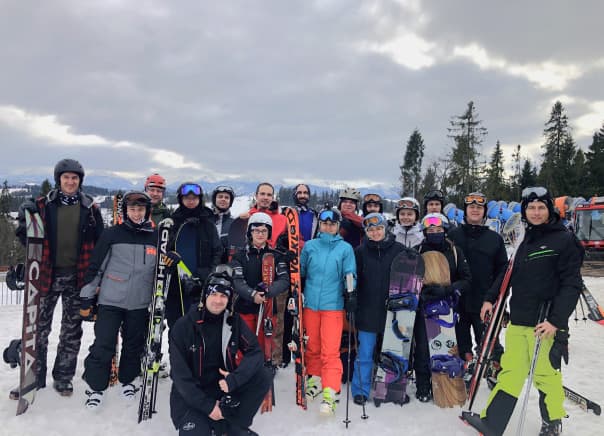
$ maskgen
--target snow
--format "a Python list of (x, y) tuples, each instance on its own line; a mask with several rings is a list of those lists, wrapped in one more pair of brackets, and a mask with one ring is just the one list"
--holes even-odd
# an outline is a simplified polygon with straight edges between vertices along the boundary
[[(84, 334), (72, 397), (61, 397), (51, 388), (52, 380), (49, 367), (48, 388), (38, 391), (35, 402), (23, 416), (15, 416), (17, 402), (8, 399), (8, 391), (17, 385), (18, 371), (0, 363), (0, 414), (0, 435), (33, 435), (56, 436), (84, 434), (88, 436), (105, 435), (164, 435), (177, 434), (169, 418), (169, 401), (170, 379), (160, 379), (157, 405), (158, 413), (149, 421), (137, 425), (138, 401), (128, 402), (121, 398), (119, 387), (109, 388), (101, 408), (93, 413), (84, 407), (84, 392), (87, 388), (81, 377), (84, 359), (94, 337), (92, 323), (84, 323)], [(318, 401), (309, 404), (309, 409), (304, 411), (295, 405), (294, 380), (293, 367), (278, 371), (275, 381), (277, 404), (271, 414), (257, 415), (252, 428), (262, 435), (371, 435), (424, 435), (428, 433), (454, 435), (476, 435), (474, 431), (457, 419), (461, 409), (440, 409), (432, 403), (422, 404), (414, 399), (412, 386), (410, 403), (402, 407), (389, 404), (376, 408), (371, 404), (367, 405), (368, 420), (360, 420), (361, 408), (350, 401), (350, 423), (347, 431), (342, 421), (345, 415), (345, 389), (335, 417), (325, 418), (318, 415)], [(571, 319), (570, 363), (563, 368), (565, 385), (604, 406), (604, 396), (599, 369), (604, 357), (604, 327), (591, 321), (574, 323)], [(600, 434), (601, 418), (567, 401), (566, 408), (570, 418), (564, 421), (564, 434), (586, 436)], [(4, 348), (10, 340), (20, 335), (21, 307), (16, 305), (0, 306), (0, 345)], [(525, 435), (538, 435), (540, 424), (537, 392), (532, 388), (525, 427)], [(48, 360), (50, 367), (54, 359), (60, 326), (60, 307), (57, 307), (51, 335)], [(599, 302), (604, 303), (604, 278), (585, 277), (585, 283)], [(486, 401), (488, 390), (483, 382), (473, 411), (479, 411)], [(505, 434), (516, 434), (517, 418), (515, 414)]]

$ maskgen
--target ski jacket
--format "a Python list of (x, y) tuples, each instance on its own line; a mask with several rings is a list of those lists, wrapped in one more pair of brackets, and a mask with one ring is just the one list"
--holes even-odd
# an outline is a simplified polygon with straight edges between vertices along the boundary
[(359, 246), (364, 236), (363, 228), (362, 227), (363, 217), (359, 215), (347, 213), (346, 214), (342, 213), (342, 220), (339, 232), (343, 239), (350, 244), (354, 248)]
[(88, 299), (94, 297), (98, 287), (98, 304), (113, 306), (128, 310), (144, 309), (148, 307), (152, 297), (157, 253), (157, 231), (149, 227), (149, 231), (136, 231), (127, 224), (120, 224), (111, 227), (104, 231), (93, 252), (89, 267), (84, 280), (85, 284), (80, 291), (80, 297)]
[(449, 239), (445, 239), (443, 246), (438, 249), (428, 244), (424, 240), (418, 250), (421, 253), (432, 251), (438, 251), (444, 254), (449, 264), (450, 273), (451, 287), (453, 290), (457, 290), (463, 295), (470, 289), (472, 280), (471, 272), (467, 261), (462, 250), (453, 243)]
[(218, 381), (223, 378), (215, 367), (218, 366), (230, 373), (226, 378), (230, 392), (235, 390), (249, 381), (263, 368), (264, 358), (256, 337), (241, 320), (237, 314), (230, 315), (227, 311), (217, 316), (192, 307), (186, 315), (180, 318), (169, 331), (169, 354), (171, 370), (172, 386), (170, 394), (170, 412), (174, 425), (178, 428), (189, 409), (207, 416), (213, 409), (216, 402), (223, 394), (218, 385)]
[[(58, 190), (56, 189), (51, 191), (45, 196), (26, 201), (20, 207), (18, 215), (18, 226), (16, 230), (16, 235), (24, 246), (27, 232), (25, 218), (25, 209), (38, 211), (43, 222), (44, 236), (42, 259), (40, 269), (40, 280), (39, 291), (44, 294), (48, 292), (53, 281), (57, 242), (57, 218), (60, 201)], [(84, 285), (84, 279), (94, 247), (104, 229), (103, 220), (98, 206), (92, 197), (80, 191), (80, 210), (77, 268), (77, 285), (78, 289)]]
[(152, 206), (151, 213), (151, 219), (157, 226), (162, 220), (171, 216), (171, 212), (169, 208), (162, 202), (161, 202), (156, 205)]
[(302, 248), (305, 241), (311, 240), (316, 235), (318, 226), (318, 220), (316, 211), (311, 208), (296, 205), (295, 208), (297, 209), (299, 217), (299, 225), (301, 238), (300, 241), (300, 247)]
[[(528, 226), (524, 238), (516, 251), (510, 283), (512, 288), (512, 295), (510, 301), (510, 319), (512, 324), (523, 326), (535, 326), (541, 305), (550, 299), (552, 303), (547, 320), (559, 329), (568, 329), (568, 319), (574, 310), (582, 288), (582, 279), (580, 271), (583, 260), (584, 251), (573, 234), (567, 231), (556, 217), (552, 222), (536, 226)], [(503, 277), (503, 272), (485, 296), (485, 300), (492, 302), (496, 300)]]
[(357, 282), (357, 296), (356, 327), (360, 330), (373, 333), (383, 333), (386, 319), (386, 303), (390, 281), (390, 270), (393, 260), (397, 254), (405, 250), (410, 250), (400, 243), (395, 241), (394, 235), (387, 234), (385, 239), (381, 241), (374, 241), (367, 239), (358, 247), (354, 250), (356, 260)]
[(393, 234), (395, 235), (396, 241), (404, 245), (409, 248), (417, 249), (424, 239), (424, 236), (419, 223), (417, 223), (410, 227), (405, 227), (398, 223), (396, 223), (393, 230)]
[(271, 237), (269, 240), (269, 244), (271, 248), (275, 248), (276, 246), (279, 235), (285, 232), (287, 224), (285, 216), (279, 213), (279, 210), (259, 209), (253, 206), (248, 212), (249, 216), (253, 215), (254, 213), (261, 212), (265, 213), (270, 216), (272, 222), (272, 226)]
[(275, 264), (273, 282), (271, 286), (267, 288), (267, 296), (273, 298), (289, 289), (290, 285), (289, 278), (289, 266), (281, 255), (267, 245), (261, 249), (247, 246), (246, 248), (237, 252), (230, 263), (233, 268), (233, 286), (236, 293), (239, 297), (236, 301), (235, 306), (235, 311), (239, 313), (248, 314), (257, 314), (260, 306), (252, 301), (255, 294), (257, 285), (262, 282), (262, 257), (267, 253), (274, 253)]
[(485, 226), (477, 225), (462, 224), (462, 225), (449, 231), (448, 236), (463, 252), (469, 265), (472, 277), (471, 286), (460, 301), (460, 307), (468, 313), (479, 313), (486, 293), (496, 279), (505, 269), (507, 262), (507, 254), (503, 238), (498, 234)]
[(334, 235), (319, 232), (316, 238), (306, 242), (300, 256), (301, 277), (305, 278), (304, 297), (304, 306), (313, 310), (342, 310), (344, 306), (343, 294), (345, 290), (345, 279), (347, 274), (352, 273), (356, 281), (356, 266), (353, 248), (349, 243), (345, 242), (340, 235)]
[(230, 228), (232, 223), (234, 219), (229, 211), (223, 213), (215, 212), (212, 217), (212, 221), (216, 226), (217, 231), (221, 242), (223, 247), (223, 253), (221, 259), (221, 263), (226, 263), (228, 258), (229, 239), (228, 238)]

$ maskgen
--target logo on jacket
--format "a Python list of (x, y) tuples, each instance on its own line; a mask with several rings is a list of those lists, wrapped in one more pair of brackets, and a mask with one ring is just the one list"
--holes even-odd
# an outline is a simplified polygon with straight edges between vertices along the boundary
[(547, 246), (545, 245), (538, 247), (542, 250), (547, 248)]
[(186, 422), (181, 428), (181, 430), (186, 431), (190, 431), (194, 429), (195, 429), (196, 425), (194, 422)]
[(192, 344), (189, 348), (190, 351), (192, 352), (196, 352), (197, 350), (197, 346), (194, 344)]

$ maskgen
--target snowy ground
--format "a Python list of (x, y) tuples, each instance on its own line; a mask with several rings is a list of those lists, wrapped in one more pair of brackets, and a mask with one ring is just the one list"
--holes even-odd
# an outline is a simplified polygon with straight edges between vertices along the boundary
[[(17, 385), (18, 371), (0, 363), (0, 435), (32, 435), (57, 436), (83, 434), (87, 436), (105, 435), (165, 435), (176, 434), (169, 418), (168, 396), (171, 382), (164, 378), (159, 385), (158, 414), (150, 421), (137, 425), (137, 402), (127, 403), (119, 395), (118, 388), (110, 388), (101, 410), (93, 413), (84, 408), (85, 383), (80, 379), (87, 350), (93, 339), (92, 323), (85, 323), (85, 330), (76, 377), (74, 381), (74, 395), (69, 398), (60, 397), (50, 386), (52, 381), (49, 373), (48, 379), (49, 387), (38, 392), (35, 402), (23, 416), (15, 416), (16, 402), (8, 399), (8, 391)], [(333, 418), (321, 418), (318, 413), (318, 402), (311, 403), (307, 412), (294, 405), (294, 370), (290, 367), (276, 375), (277, 405), (270, 414), (258, 415), (252, 428), (262, 435), (341, 435), (424, 435), (429, 433), (453, 435), (471, 435), (476, 434), (457, 418), (461, 409), (440, 409), (432, 404), (421, 404), (412, 397), (411, 402), (403, 407), (386, 404), (377, 409), (371, 403), (367, 407), (368, 420), (360, 420), (361, 408), (350, 402), (351, 422), (347, 431), (342, 421), (345, 414), (345, 393)], [(576, 324), (572, 320), (570, 363), (564, 370), (565, 385), (604, 406), (600, 366), (604, 358), (604, 327), (590, 321)], [(602, 418), (583, 411), (575, 404), (566, 402), (569, 419), (564, 420), (564, 433), (568, 435), (601, 435)], [(0, 306), (0, 345), (3, 349), (10, 339), (20, 336), (21, 307), (14, 305)], [(536, 391), (532, 390), (525, 429), (526, 435), (537, 435), (540, 424)], [(604, 303), (604, 278), (585, 277), (585, 282), (599, 302)], [(54, 360), (60, 317), (56, 315), (49, 351), (50, 367)], [(486, 386), (482, 386), (475, 407), (476, 412), (485, 403), (488, 392)], [(515, 434), (517, 420), (513, 416), (507, 434)]]

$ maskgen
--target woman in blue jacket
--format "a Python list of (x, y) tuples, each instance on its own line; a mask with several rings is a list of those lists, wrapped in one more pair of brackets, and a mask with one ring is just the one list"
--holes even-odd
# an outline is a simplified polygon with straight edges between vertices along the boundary
[(345, 279), (348, 274), (356, 275), (356, 266), (353, 248), (339, 234), (339, 226), (341, 222), (341, 215), (337, 209), (323, 209), (319, 215), (319, 232), (316, 238), (305, 243), (301, 256), (301, 276), (305, 278), (304, 301), (304, 325), (308, 338), (305, 354), (305, 363), (309, 376), (306, 383), (307, 398), (311, 400), (318, 396), (322, 389), (323, 397), (319, 412), (324, 415), (333, 415), (335, 411), (335, 394), (340, 391), (341, 378), (343, 370), (340, 358), (340, 344), (344, 321), (344, 305)]

